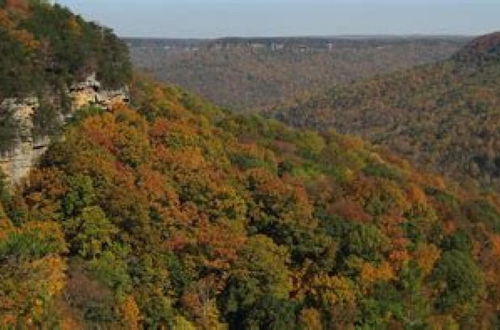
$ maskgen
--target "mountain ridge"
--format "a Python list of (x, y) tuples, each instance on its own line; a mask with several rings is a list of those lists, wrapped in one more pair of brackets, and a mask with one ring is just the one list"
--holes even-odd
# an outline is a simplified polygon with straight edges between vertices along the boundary
[(500, 32), (493, 32), (495, 33), (488, 34), (475, 39), (470, 43), (464, 47), (452, 57), (454, 60), (463, 61), (471, 60), (476, 61), (500, 61)]
[(375, 143), (379, 143), (412, 159), (429, 170), (437, 171), (462, 180), (473, 179), (484, 185), (498, 185), (497, 166), (495, 165), (496, 135), (494, 126), (498, 121), (497, 111), (500, 98), (498, 86), (500, 65), (496, 53), (499, 42), (497, 33), (474, 40), (449, 60), (378, 77), (357, 83), (333, 88), (327, 93), (306, 100), (289, 109), (278, 111), (276, 115), (286, 122), (303, 127), (314, 127), (322, 129), (334, 128), (344, 133), (358, 134)]
[(343, 84), (361, 80), (375, 75), (447, 58), (466, 42), (469, 38), (445, 38), (411, 39), (400, 37), (396, 38), (355, 39), (277, 38), (204, 40), (200, 41), (151, 39), (145, 40), (127, 40), (135, 66), (166, 82), (172, 82), (196, 92), (217, 104), (237, 111), (254, 112), (274, 107), (278, 104), (290, 104), (297, 98), (305, 98), (334, 84)]

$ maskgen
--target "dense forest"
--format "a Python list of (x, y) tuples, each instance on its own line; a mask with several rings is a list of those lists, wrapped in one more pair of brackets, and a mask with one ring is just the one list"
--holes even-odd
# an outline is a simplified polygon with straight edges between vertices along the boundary
[[(28, 178), (15, 187), (0, 183), (0, 328), (5, 329), (400, 329), (496, 329), (500, 327), (500, 195), (463, 187), (437, 176), (417, 171), (407, 161), (353, 136), (291, 128), (275, 120), (228, 112), (176, 86), (158, 83), (136, 74), (130, 82), (131, 105), (119, 104), (108, 110), (91, 105), (78, 109)], [(51, 10), (48, 4), (33, 4)]]
[(315, 96), (288, 109), (281, 110), (275, 115), (281, 119), (296, 126), (338, 130), (343, 133), (357, 134), (375, 143), (386, 146), (391, 150), (411, 159), (430, 170), (437, 171), (465, 182), (480, 182), (483, 187), (500, 188), (500, 137), (498, 128), (500, 117), (500, 33), (479, 37), (447, 60), (434, 64), (430, 64), (348, 85), (334, 87), (328, 92)]
[(132, 60), (135, 66), (154, 75), (158, 80), (174, 83), (200, 94), (218, 105), (240, 111), (253, 112), (274, 107), (278, 104), (289, 104), (296, 99), (302, 99), (317, 93), (334, 84), (343, 84), (380, 74), (411, 67), (415, 65), (438, 61), (449, 57), (467, 42), (467, 38), (456, 37), (442, 38), (381, 38), (271, 38), (203, 40), (170, 40), (128, 39)]
[(65, 130), (64, 140), (54, 144), (26, 183), (13, 192), (2, 189), (0, 244), (0, 320), (6, 327), (24, 324), (36, 326), (60, 324), (68, 329), (98, 328), (246, 329), (411, 328), (497, 328), (500, 291), (500, 196), (460, 189), (440, 178), (416, 171), (406, 162), (353, 137), (291, 129), (275, 121), (226, 113), (175, 87), (138, 79), (133, 86), (133, 107), (120, 106), (108, 113), (91, 107), (82, 109)]
[[(126, 45), (109, 29), (84, 20), (67, 9), (58, 5), (52, 6), (43, 1), (31, 0), (0, 0), (0, 104), (6, 98), (38, 97), (41, 105), (36, 114), (34, 122), (38, 133), (42, 135), (53, 133), (54, 123), (58, 121), (60, 113), (69, 112), (68, 105), (67, 90), (73, 84), (82, 80), (94, 72), (105, 88), (121, 87), (130, 80), (131, 66)], [(11, 118), (9, 113), (2, 113), (3, 108), (0, 112), (0, 152), (9, 148), (16, 137), (17, 123)]]

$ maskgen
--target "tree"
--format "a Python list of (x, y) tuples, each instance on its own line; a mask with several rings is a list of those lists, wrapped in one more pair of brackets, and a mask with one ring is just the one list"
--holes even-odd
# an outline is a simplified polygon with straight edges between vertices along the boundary
[(252, 310), (258, 313), (257, 309), (264, 307), (258, 304), (264, 303), (263, 299), (269, 302), (281, 300), (286, 300), (291, 289), (291, 283), (287, 266), (289, 259), (288, 250), (284, 247), (277, 246), (269, 237), (261, 235), (257, 235), (250, 238), (242, 249), (241, 254), (229, 279), (228, 283), (220, 300), (225, 315), (231, 325), (236, 327), (245, 323), (246, 313)]
[(27, 325), (35, 327), (56, 326), (58, 311), (54, 309), (54, 305), (65, 285), (65, 275), (66, 265), (65, 261), (60, 255), (66, 252), (66, 246), (62, 233), (58, 224), (51, 222), (29, 222), (20, 227), (5, 225), (5, 219), (1, 219), (2, 224), (0, 230), (0, 307), (0, 327), (10, 328), (20, 325)]
[(69, 241), (73, 252), (85, 258), (92, 259), (98, 257), (112, 245), (114, 235), (119, 231), (107, 218), (103, 211), (98, 207), (88, 207), (83, 209), (81, 215), (65, 224), (66, 232), (69, 237)]
[(459, 318), (473, 315), (477, 307), (477, 303), (484, 293), (484, 283), (483, 274), (474, 261), (467, 253), (457, 250), (453, 250), (444, 252), (433, 273), (433, 277), (438, 291), (438, 296), (436, 300), (436, 307), (440, 310), (447, 312), (454, 312)]

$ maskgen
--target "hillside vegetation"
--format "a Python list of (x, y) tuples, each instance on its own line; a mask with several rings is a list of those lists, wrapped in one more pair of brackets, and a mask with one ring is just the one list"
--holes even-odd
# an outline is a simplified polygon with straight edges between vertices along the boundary
[(347, 85), (332, 88), (329, 92), (314, 97), (291, 108), (280, 111), (277, 115), (280, 119), (297, 126), (324, 129), (335, 129), (341, 132), (359, 135), (413, 160), (428, 169), (437, 171), (465, 182), (472, 181), (498, 189), (500, 182), (500, 137), (498, 127), (500, 120), (500, 34), (496, 33), (476, 39), (448, 60)]
[(417, 171), (408, 162), (356, 138), (331, 131), (320, 133), (290, 128), (279, 122), (255, 116), (238, 115), (223, 110), (179, 88), (136, 77), (130, 82), (132, 105), (118, 104), (107, 110), (88, 105), (75, 113), (39, 163), (22, 184), (11, 188), (0, 182), (0, 329), (350, 329), (497, 329), (500, 325), (500, 195), (461, 188), (436, 176)]
[[(126, 45), (113, 34), (111, 30), (85, 21), (65, 8), (58, 5), (52, 6), (43, 1), (7, 0), (0, 0), (0, 103), (6, 98), (38, 97), (41, 105), (34, 117), (34, 125), (39, 133), (51, 133), (61, 114), (69, 111), (67, 91), (71, 85), (82, 80), (92, 73), (96, 73), (104, 88), (119, 88), (129, 81), (131, 74), (131, 68)], [(8, 150), (16, 136), (17, 124), (10, 114), (0, 112), (0, 152)]]
[(174, 83), (200, 94), (218, 105), (240, 111), (253, 112), (271, 108), (279, 104), (289, 104), (297, 98), (305, 98), (336, 84), (343, 84), (380, 74), (448, 58), (466, 42), (465, 38), (381, 38), (366, 39), (329, 38), (296, 38), (224, 39), (212, 41), (168, 41), (129, 40), (132, 59), (135, 66), (150, 73), (162, 81)]
[(500, 232), (500, 199), (496, 194), (483, 195), (459, 189), (437, 177), (416, 172), (410, 165), (353, 137), (291, 129), (274, 121), (228, 114), (177, 88), (140, 80), (133, 85), (134, 107), (121, 106), (108, 113), (92, 108), (82, 109), (65, 131), (64, 140), (53, 145), (40, 166), (16, 192), (1, 191), (2, 215), (0, 234), (0, 318), (2, 325), (29, 324), (36, 326), (61, 324), (72, 329), (88, 327), (113, 328), (152, 328), (257, 329), (356, 327), (376, 328), (395, 327), (498, 327)]

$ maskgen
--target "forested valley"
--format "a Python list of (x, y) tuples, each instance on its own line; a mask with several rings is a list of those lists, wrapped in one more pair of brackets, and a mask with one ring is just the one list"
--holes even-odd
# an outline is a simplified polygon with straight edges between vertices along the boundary
[(466, 185), (473, 185), (498, 191), (500, 182), (500, 159), (498, 155), (500, 139), (498, 127), (500, 119), (500, 33), (493, 33), (474, 40), (446, 60), (413, 68), (351, 84), (333, 87), (327, 93), (321, 93), (290, 107), (286, 107), (270, 114), (293, 125), (326, 130), (334, 129), (342, 133), (355, 134), (415, 161), (419, 166), (456, 179)]
[[(40, 1), (4, 0), (0, 2), (0, 79), (5, 79), (0, 92), (1, 97), (23, 97), (78, 80), (80, 69), (86, 74), (94, 70), (104, 83), (129, 86), (130, 103), (118, 103), (106, 110), (92, 103), (77, 110), (59, 127), (48, 150), (23, 181), (14, 185), (2, 174), (0, 188), (0, 329), (464, 329), (497, 329), (500, 325), (500, 196), (495, 189), (483, 189), (419, 169), (393, 151), (331, 129), (318, 131), (295, 127), (255, 114), (239, 114), (215, 105), (181, 88), (131, 71), (125, 43), (107, 29), (86, 21), (63, 7)], [(496, 56), (489, 43), (480, 38), (475, 44), (488, 52), (460, 52), (455, 61), (475, 61), (485, 73)], [(9, 90), (25, 71), (37, 77), (36, 83)], [(451, 63), (435, 64), (444, 71)], [(5, 56), (16, 51), (23, 56)], [(41, 107), (41, 117), (50, 109)]]
[(253, 113), (278, 107), (290, 106), (297, 100), (301, 100), (326, 90), (333, 85), (340, 85), (369, 78), (381, 74), (409, 68), (416, 65), (434, 62), (446, 59), (468, 42), (471, 37), (387, 37), (273, 38), (227, 38), (211, 40), (126, 39), (130, 49), (132, 61), (137, 69), (149, 73), (160, 81), (173, 83), (197, 93), (218, 105), (238, 112)]

